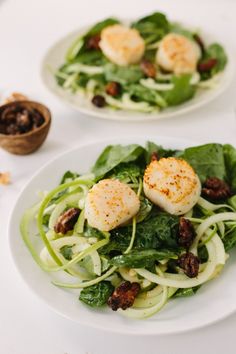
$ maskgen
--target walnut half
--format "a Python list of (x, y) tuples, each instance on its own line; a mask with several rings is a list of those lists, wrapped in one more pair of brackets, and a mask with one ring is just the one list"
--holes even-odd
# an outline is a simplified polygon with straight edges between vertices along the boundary
[(77, 222), (80, 211), (79, 209), (75, 208), (71, 208), (67, 210), (60, 215), (54, 227), (54, 231), (57, 233), (66, 234), (68, 231), (73, 230), (75, 223)]
[(21, 93), (17, 92), (12, 92), (10, 96), (6, 97), (3, 103), (4, 104), (5, 104), (17, 101), (21, 101), (28, 100), (28, 97)]
[(109, 298), (107, 303), (111, 308), (114, 311), (116, 311), (120, 308), (124, 310), (125, 310), (133, 305), (135, 298), (140, 290), (140, 286), (137, 282), (132, 283), (128, 281), (121, 283), (114, 291), (113, 293)]
[(0, 171), (0, 184), (5, 185), (11, 184), (10, 183), (10, 173), (8, 172), (1, 173)]

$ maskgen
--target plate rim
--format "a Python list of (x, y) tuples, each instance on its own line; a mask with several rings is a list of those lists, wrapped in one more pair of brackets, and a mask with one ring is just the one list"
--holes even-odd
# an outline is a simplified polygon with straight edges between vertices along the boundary
[[(48, 57), (56, 50), (58, 46), (67, 41), (70, 37), (82, 35), (90, 26), (86, 25), (69, 32), (69, 33), (58, 39), (50, 46), (46, 50), (42, 58), (40, 66), (40, 75), (41, 81), (48, 91), (60, 102), (84, 115), (109, 121), (132, 122), (137, 122), (156, 121), (164, 119), (174, 118), (179, 116), (182, 114), (186, 115), (193, 111), (195, 111), (215, 100), (225, 92), (231, 84), (235, 75), (236, 69), (233, 52), (229, 48), (228, 42), (223, 45), (226, 52), (228, 60), (226, 67), (222, 72), (221, 85), (213, 89), (206, 90), (211, 93), (211, 96), (203, 95), (199, 101), (193, 102), (194, 98), (179, 105), (168, 108), (159, 113), (144, 113), (136, 111), (118, 110), (118, 114), (115, 114), (116, 111), (108, 111), (93, 107), (92, 108), (79, 106), (78, 103), (73, 102), (66, 97), (63, 90), (58, 86), (53, 87), (53, 85), (48, 82), (48, 78), (52, 73), (49, 74), (48, 63)], [(207, 32), (203, 31), (207, 37), (209, 36), (213, 38), (212, 42), (215, 42), (214, 37), (211, 32)], [(123, 23), (131, 22), (133, 20), (128, 20), (124, 18)], [(124, 118), (120, 117), (124, 113)], [(185, 24), (189, 26), (191, 29), (191, 25)], [(110, 116), (109, 112), (113, 112)], [(134, 118), (136, 114), (138, 117)], [(189, 104), (186, 107), (185, 104)], [(87, 101), (86, 97), (85, 101)]]
[[(11, 236), (12, 225), (14, 221), (14, 215), (19, 207), (19, 203), (25, 192), (37, 175), (54, 162), (61, 159), (62, 157), (70, 154), (87, 146), (95, 146), (98, 144), (108, 144), (112, 142), (118, 143), (118, 141), (122, 144), (127, 143), (127, 144), (131, 143), (131, 140), (137, 141), (141, 138), (146, 141), (151, 140), (173, 140), (175, 145), (179, 144), (192, 146), (201, 143), (187, 139), (161, 135), (159, 136), (149, 136), (147, 140), (141, 135), (132, 135), (134, 136), (124, 137), (113, 139), (99, 139), (93, 142), (87, 143), (82, 143), (59, 154), (51, 159), (37, 170), (23, 186), (18, 194), (15, 202), (8, 219), (7, 231), (8, 239), (8, 245), (10, 250), (10, 254), (15, 267), (23, 282), (32, 293), (35, 296), (50, 309), (59, 315), (80, 325), (108, 332), (108, 333), (137, 336), (170, 335), (185, 333), (212, 325), (223, 320), (236, 312), (236, 307), (227, 311), (221, 315), (210, 320), (206, 319), (204, 323), (193, 324), (187, 328), (179, 328), (167, 330), (160, 330), (156, 331), (153, 329), (146, 332), (145, 331), (141, 332), (139, 329), (130, 327), (122, 329), (120, 325), (116, 328), (112, 327), (108, 327), (103, 324), (94, 323), (89, 320), (77, 318), (72, 318), (66, 313), (55, 307), (39, 294), (25, 277), (23, 273), (19, 268), (16, 260), (14, 256), (13, 241), (13, 236)], [(144, 319), (143, 323), (145, 323)]]

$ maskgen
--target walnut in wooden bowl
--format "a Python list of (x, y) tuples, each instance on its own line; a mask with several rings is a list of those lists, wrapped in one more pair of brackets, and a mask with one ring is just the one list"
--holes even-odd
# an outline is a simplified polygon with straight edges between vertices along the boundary
[(47, 137), (51, 122), (51, 115), (49, 109), (41, 103), (30, 101), (14, 101), (0, 106), (0, 146), (4, 149), (11, 153), (21, 155), (30, 154), (39, 148)]

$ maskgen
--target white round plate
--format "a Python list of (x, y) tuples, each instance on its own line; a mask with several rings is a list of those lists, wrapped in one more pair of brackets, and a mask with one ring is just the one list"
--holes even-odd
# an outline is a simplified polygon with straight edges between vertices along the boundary
[[(230, 83), (234, 75), (234, 63), (233, 56), (224, 44), (228, 58), (228, 62), (224, 71), (220, 77), (218, 85), (213, 89), (202, 89), (197, 92), (194, 98), (178, 106), (168, 108), (162, 111), (155, 113), (144, 113), (121, 110), (116, 110), (109, 108), (97, 108), (82, 94), (78, 93), (74, 94), (67, 90), (62, 89), (57, 83), (55, 79), (54, 74), (59, 67), (65, 62), (65, 56), (68, 49), (75, 40), (75, 39), (84, 34), (87, 30), (84, 29), (71, 33), (59, 41), (50, 48), (43, 59), (41, 70), (41, 76), (46, 87), (56, 96), (62, 101), (71, 106), (82, 113), (92, 116), (105, 119), (125, 121), (139, 121), (156, 120), (162, 118), (168, 118), (187, 113), (200, 107), (210, 102), (224, 92)], [(209, 43), (215, 42), (217, 40), (212, 36), (208, 35), (203, 37), (206, 38)]]
[[(11, 253), (17, 268), (24, 280), (35, 294), (55, 311), (64, 316), (81, 324), (105, 330), (124, 334), (143, 335), (152, 335), (182, 332), (201, 327), (222, 319), (236, 310), (236, 282), (236, 254), (232, 254), (220, 276), (202, 287), (194, 297), (171, 300), (159, 313), (145, 320), (134, 320), (125, 318), (107, 308), (100, 310), (91, 309), (81, 303), (78, 299), (78, 290), (71, 292), (52, 285), (51, 280), (51, 275), (42, 271), (34, 261), (20, 236), (19, 225), (23, 211), (36, 203), (37, 199), (36, 193), (40, 191), (49, 190), (58, 185), (61, 177), (66, 170), (78, 171), (80, 174), (88, 171), (106, 145), (119, 143), (123, 144), (136, 143), (144, 145), (146, 139), (139, 137), (125, 139), (119, 139), (94, 143), (76, 148), (56, 158), (39, 170), (29, 182), (20, 195), (12, 213), (9, 226), (9, 237)], [(168, 148), (176, 148), (181, 149), (194, 144), (190, 142), (168, 137), (150, 137), (149, 139)]]

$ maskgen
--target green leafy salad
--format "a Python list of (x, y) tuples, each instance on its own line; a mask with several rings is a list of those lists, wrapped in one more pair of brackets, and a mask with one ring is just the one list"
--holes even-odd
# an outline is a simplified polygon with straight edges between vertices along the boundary
[(145, 112), (155, 112), (184, 103), (194, 97), (197, 91), (214, 88), (218, 84), (220, 76), (227, 63), (227, 56), (222, 46), (217, 43), (206, 44), (204, 38), (201, 38), (197, 31), (185, 28), (180, 24), (169, 21), (163, 13), (156, 12), (127, 25), (121, 22), (116, 18), (108, 18), (96, 24), (74, 41), (66, 54), (64, 62), (54, 74), (58, 85), (76, 95), (81, 94), (98, 108), (107, 107), (118, 109)]
[(183, 150), (171, 150), (147, 141), (145, 148), (137, 144), (125, 145), (109, 145), (102, 152), (88, 174), (81, 175), (74, 171), (67, 171), (62, 178), (57, 187), (49, 192), (43, 192), (38, 203), (24, 213), (20, 226), (23, 239), (34, 259), (41, 268), (53, 276), (52, 283), (57, 287), (78, 290), (78, 300), (93, 308), (108, 307), (126, 317), (141, 319), (151, 316), (164, 307), (172, 299), (194, 295), (202, 285), (214, 279), (222, 273), (230, 250), (236, 245), (236, 150), (233, 146), (214, 143), (187, 148)]

